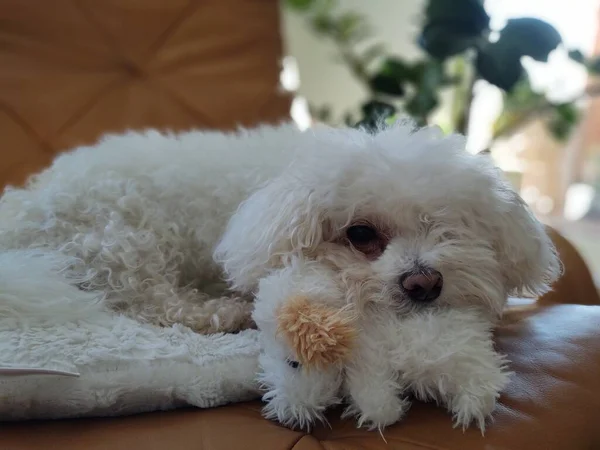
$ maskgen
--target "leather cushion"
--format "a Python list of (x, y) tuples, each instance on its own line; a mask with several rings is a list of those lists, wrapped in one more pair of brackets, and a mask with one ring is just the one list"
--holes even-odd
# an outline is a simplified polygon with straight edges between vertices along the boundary
[(279, 1), (273, 0), (0, 0), (0, 133), (2, 140), (0, 159), (0, 186), (22, 183), (26, 177), (48, 165), (57, 152), (79, 145), (94, 142), (102, 133), (153, 127), (163, 129), (182, 130), (194, 127), (227, 129), (264, 122), (274, 122), (289, 117), (290, 99), (278, 91), (280, 67), (282, 52), (279, 25)]
[(597, 388), (600, 372), (600, 306), (558, 305), (539, 308), (527, 306), (510, 310), (496, 333), (499, 349), (509, 355), (515, 374), (497, 409), (494, 421), (483, 438), (477, 429), (455, 430), (447, 413), (431, 404), (415, 404), (404, 421), (385, 431), (386, 444), (378, 433), (355, 429), (353, 421), (340, 421), (338, 410), (330, 414), (331, 428), (322, 425), (309, 434), (289, 430), (261, 418), (259, 402), (232, 405), (211, 410), (188, 409), (123, 418), (93, 419), (3, 425), (0, 432), (2, 447), (8, 449), (33, 450), (54, 448), (64, 450), (138, 450), (163, 450), (168, 447), (184, 450), (227, 450), (257, 448), (262, 450), (357, 449), (488, 449), (565, 450), (590, 449), (600, 445), (600, 428), (597, 423), (600, 412), (600, 392)]

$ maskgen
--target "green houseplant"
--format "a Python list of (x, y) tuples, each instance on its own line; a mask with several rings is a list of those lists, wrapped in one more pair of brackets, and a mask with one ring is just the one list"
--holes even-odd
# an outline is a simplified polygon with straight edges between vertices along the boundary
[[(504, 97), (504, 109), (494, 126), (494, 138), (506, 135), (533, 119), (542, 119), (556, 138), (565, 140), (580, 117), (576, 101), (554, 103), (532, 89), (522, 62), (522, 57), (529, 57), (537, 61), (547, 62), (549, 54), (563, 42), (555, 27), (534, 17), (509, 19), (504, 28), (496, 32), (496, 39), (490, 39), (494, 34), (490, 27), (490, 19), (481, 0), (429, 0), (423, 12), (422, 25), (417, 41), (425, 56), (417, 61), (409, 61), (398, 55), (389, 55), (382, 44), (375, 39), (372, 28), (363, 16), (351, 11), (342, 11), (334, 0), (284, 0), (285, 6), (302, 15), (313, 32), (333, 42), (341, 60), (353, 75), (368, 89), (370, 99), (360, 106), (360, 118), (346, 113), (344, 120), (347, 125), (370, 128), (398, 113), (411, 115), (418, 124), (430, 123), (432, 114), (440, 102), (440, 92), (451, 89), (453, 94), (450, 130), (466, 133), (473, 99), (473, 86), (480, 78), (502, 89)], [(600, 73), (600, 60), (586, 60), (581, 52), (575, 50), (568, 53), (571, 58), (594, 73)], [(318, 119), (325, 122), (336, 121), (327, 105), (311, 105), (313, 114)], [(582, 95), (597, 94), (597, 87)]]

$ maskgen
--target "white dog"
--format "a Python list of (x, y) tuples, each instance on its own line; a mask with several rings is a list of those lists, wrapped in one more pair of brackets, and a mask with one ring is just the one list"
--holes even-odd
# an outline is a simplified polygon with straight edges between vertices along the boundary
[[(444, 137), (435, 129), (414, 130), (410, 125), (398, 124), (373, 135), (361, 130), (317, 128), (302, 133), (293, 126), (265, 127), (233, 134), (194, 132), (171, 135), (151, 131), (107, 137), (97, 144), (64, 154), (24, 189), (9, 189), (0, 200), (0, 249), (39, 249), (62, 252), (78, 262), (64, 269), (84, 290), (103, 291), (109, 307), (142, 320), (164, 325), (180, 322), (200, 332), (233, 331), (252, 326), (252, 301), (262, 279), (276, 276), (296, 259), (318, 263), (341, 290), (335, 301), (352, 305), (368, 319), (373, 310), (397, 319), (440, 308), (459, 311), (477, 309), (481, 318), (491, 323), (502, 311), (509, 294), (544, 293), (560, 271), (553, 246), (544, 229), (485, 156), (467, 154), (461, 137)], [(367, 405), (356, 401), (366, 424), (385, 425), (392, 419), (372, 417)], [(369, 336), (371, 319), (362, 324)]]

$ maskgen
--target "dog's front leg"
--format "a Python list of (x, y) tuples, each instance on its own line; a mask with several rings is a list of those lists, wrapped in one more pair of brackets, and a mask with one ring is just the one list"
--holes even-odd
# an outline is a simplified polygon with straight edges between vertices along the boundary
[(508, 383), (510, 373), (507, 368), (507, 362), (505, 358), (494, 350), (491, 334), (481, 333), (478, 337), (473, 339), (472, 345), (466, 345), (464, 349), (455, 353), (453, 357), (440, 367), (443, 372), (450, 374), (448, 395), (445, 401), (448, 410), (453, 416), (455, 426), (464, 429), (473, 423), (484, 433), (487, 419), (491, 417), (501, 392)]
[(402, 374), (402, 379), (421, 400), (434, 400), (445, 405), (454, 418), (455, 425), (464, 429), (474, 422), (484, 432), (486, 420), (493, 411), (501, 391), (507, 384), (509, 376), (506, 359), (494, 350), (491, 330), (492, 324), (484, 316), (473, 310), (439, 310), (417, 314), (403, 321), (398, 343), (391, 359)]
[[(358, 426), (370, 429), (382, 429), (400, 420), (410, 407), (410, 401), (404, 397), (404, 390), (398, 373), (390, 363), (390, 350), (389, 343), (384, 334), (366, 329), (359, 333), (359, 342), (353, 358), (347, 365), (346, 370), (345, 390), (348, 397), (349, 406), (344, 413), (344, 417), (353, 416), (357, 418)], [(377, 321), (370, 321), (370, 324), (365, 324), (366, 327), (372, 326)]]

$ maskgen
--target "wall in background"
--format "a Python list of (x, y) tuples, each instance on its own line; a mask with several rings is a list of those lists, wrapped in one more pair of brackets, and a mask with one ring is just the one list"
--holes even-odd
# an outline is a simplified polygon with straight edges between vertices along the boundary
[[(335, 60), (335, 49), (330, 43), (316, 37), (308, 28), (299, 15), (283, 10), (283, 31), (286, 53), (297, 60), (300, 76), (299, 94), (315, 105), (330, 104), (336, 118), (351, 108), (355, 108), (366, 95), (361, 85), (353, 78), (344, 65)], [(376, 35), (387, 47), (389, 51), (407, 58), (415, 58), (421, 54), (415, 43), (415, 37), (419, 31), (421, 11), (425, 2), (421, 0), (344, 0), (340, 2), (340, 9), (355, 11), (365, 15), (375, 28)]]

